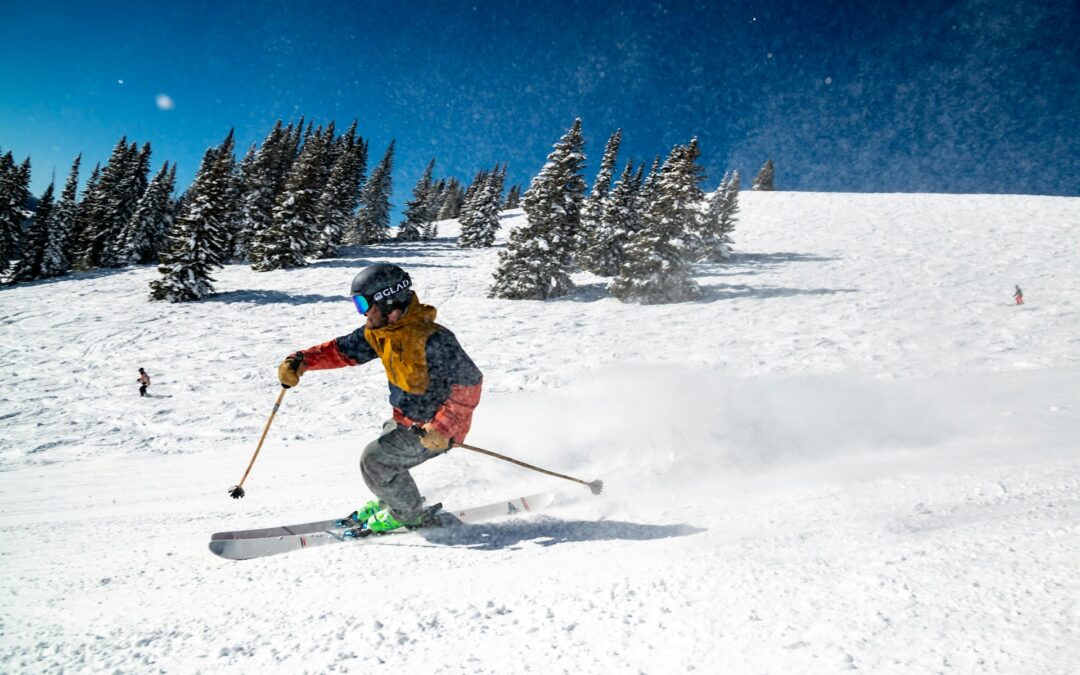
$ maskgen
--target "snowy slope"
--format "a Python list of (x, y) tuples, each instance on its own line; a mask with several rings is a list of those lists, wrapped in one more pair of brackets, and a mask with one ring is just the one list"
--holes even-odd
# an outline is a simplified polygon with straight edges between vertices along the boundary
[[(627, 306), (606, 296), (605, 280), (578, 274), (576, 295), (550, 303), (498, 301), (485, 298), (498, 251), (456, 249), (451, 222), (435, 242), (358, 249), (301, 270), (259, 273), (234, 265), (217, 274), (217, 297), (181, 306), (145, 302), (153, 267), (86, 274), (0, 290), (0, 430), (0, 672), (75, 670), (158, 672), (684, 672), (1077, 672), (1080, 667), (1080, 282), (1076, 269), (1080, 199), (1009, 196), (746, 193), (731, 264), (700, 267), (703, 301), (670, 306)], [(463, 540), (415, 535), (238, 563), (220, 561), (205, 549), (210, 532), (344, 515), (368, 497), (355, 463), (387, 412), (385, 379), (378, 365), (310, 374), (286, 396), (240, 502), (224, 494), (242, 475), (279, 389), (273, 372), (283, 355), (350, 331), (359, 320), (345, 293), (356, 268), (376, 259), (400, 263), (485, 373), (485, 390), (469, 442), (589, 480), (604, 478), (604, 495), (458, 449), (414, 472), (429, 498), (463, 506), (550, 488), (560, 499), (545, 516), (491, 523)], [(138, 398), (137, 367), (151, 373), (153, 398)], [(1023, 286), (1028, 305), (1011, 305), (1015, 283)]]

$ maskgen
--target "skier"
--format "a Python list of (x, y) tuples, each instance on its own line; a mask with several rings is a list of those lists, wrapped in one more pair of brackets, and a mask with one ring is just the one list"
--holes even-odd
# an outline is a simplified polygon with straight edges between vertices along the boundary
[(286, 387), (296, 386), (304, 372), (358, 365), (379, 358), (387, 373), (393, 417), (383, 424), (381, 435), (365, 447), (359, 464), (364, 482), (376, 497), (347, 518), (376, 534), (405, 526), (417, 527), (429, 524), (434, 509), (423, 509), (421, 495), (408, 470), (449, 449), (450, 443), (464, 441), (481, 394), (482, 374), (449, 330), (435, 322), (436, 308), (419, 303), (408, 274), (396, 265), (381, 263), (364, 268), (352, 279), (351, 294), (356, 308), (365, 318), (365, 325), (348, 334), (290, 355), (278, 368), (279, 381)]
[(139, 391), (141, 397), (145, 397), (147, 394), (147, 389), (150, 384), (150, 379), (144, 368), (140, 367), (139, 370), (139, 376), (137, 380), (141, 384)]
[(1024, 304), (1023, 298), (1023, 294), (1021, 289), (1017, 284), (1015, 287), (1015, 291), (1013, 295), (1015, 299), (1017, 305)]

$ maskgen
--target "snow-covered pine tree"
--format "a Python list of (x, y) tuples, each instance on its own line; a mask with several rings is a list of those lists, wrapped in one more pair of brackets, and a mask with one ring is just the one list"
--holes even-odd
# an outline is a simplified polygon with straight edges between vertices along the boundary
[(59, 276), (71, 271), (71, 240), (74, 235), (78, 210), (78, 184), (81, 161), (81, 152), (74, 160), (59, 201), (54, 211), (53, 225), (50, 231), (50, 249), (46, 256), (46, 265), (43, 276), (48, 277)]
[(177, 167), (175, 161), (171, 166), (166, 178), (164, 191), (167, 196), (165, 208), (160, 225), (161, 229), (157, 234), (158, 238), (154, 246), (159, 254), (157, 258), (159, 262), (163, 253), (168, 250), (170, 237), (173, 231), (177, 217), (180, 211), (181, 200), (173, 196), (175, 192)]
[(611, 189), (611, 184), (614, 173), (618, 150), (621, 143), (621, 129), (617, 129), (608, 139), (601, 161), (599, 171), (591, 192), (582, 205), (581, 227), (579, 240), (576, 244), (577, 255), (576, 262), (583, 267), (587, 267), (586, 261), (580, 259), (581, 253), (592, 246), (594, 235), (605, 207), (605, 203)]
[(228, 260), (239, 263), (249, 262), (253, 232), (249, 215), (249, 198), (253, 192), (258, 192), (258, 182), (253, 180), (259, 155), (259, 146), (254, 142), (248, 149), (243, 158), (238, 164), (235, 174), (233, 190), (235, 194), (233, 199), (234, 207), (230, 225), (231, 236), (229, 241)]
[(328, 124), (326, 128), (321, 134), (321, 140), (323, 149), (316, 184), (320, 186), (325, 186), (329, 179), (330, 174), (341, 152), (341, 140), (336, 137), (336, 124), (332, 119)]
[(656, 304), (688, 301), (700, 297), (700, 289), (691, 277), (691, 265), (687, 258), (687, 236), (698, 227), (696, 221), (701, 218), (699, 207), (702, 196), (700, 187), (701, 171), (695, 162), (699, 153), (695, 139), (690, 144), (673, 148), (662, 168), (655, 185), (655, 197), (644, 217), (643, 226), (630, 240), (625, 249), (625, 260), (609, 291), (613, 296), (625, 302), (638, 302), (642, 304)]
[(519, 208), (521, 199), (520, 185), (514, 184), (511, 188), (501, 209), (506, 210)]
[(458, 243), (460, 247), (473, 247), (473, 243), (478, 236), (477, 230), (478, 226), (476, 217), (481, 193), (487, 184), (490, 171), (481, 168), (477, 173), (473, 180), (465, 191), (463, 201), (457, 217), (460, 225), (460, 233)]
[(512, 231), (507, 249), (499, 253), (499, 266), (494, 274), (495, 282), (489, 291), (490, 297), (512, 299), (547, 299), (567, 294), (574, 288), (569, 276), (575, 237), (580, 226), (580, 210), (584, 198), (585, 182), (582, 173), (585, 159), (581, 120), (577, 119), (569, 130), (554, 147), (541, 171), (532, 181), (529, 189), (524, 196), (524, 209), (527, 216), (527, 224)]
[[(500, 170), (498, 164), (493, 171), (486, 173), (483, 183), (474, 193), (468, 208), (463, 210), (461, 235), (459, 239), (459, 246), (463, 248), (483, 248), (492, 246), (499, 227), (499, 207), (501, 203), (501, 189), (506, 170), (505, 164)], [(466, 212), (468, 219), (466, 223)]]
[(9, 150), (0, 159), (0, 273), (6, 272), (11, 266), (12, 262), (19, 254), (19, 248), (22, 237), (22, 221), (31, 214), (27, 207), (30, 196), (29, 186), (31, 173), (29, 156), (17, 167)]
[(730, 234), (734, 229), (738, 210), (738, 196), (740, 181), (739, 173), (736, 169), (733, 173), (726, 173), (718, 188), (710, 200), (706, 218), (707, 228), (701, 260), (707, 262), (721, 262), (730, 257), (731, 251), (729, 246), (732, 242)]
[(334, 144), (337, 148), (337, 157), (332, 168), (325, 188), (320, 196), (316, 209), (316, 217), (319, 228), (317, 246), (314, 256), (321, 258), (329, 258), (336, 255), (357, 204), (366, 160), (366, 151), (362, 139), (356, 138), (356, 121), (352, 125), (340, 141)]
[(407, 202), (402, 221), (398, 228), (397, 239), (401, 241), (416, 241), (422, 238), (422, 231), (428, 221), (429, 205), (433, 188), (432, 176), (435, 162), (434, 157), (429, 163), (413, 190), (411, 200)]
[(245, 160), (241, 168), (242, 194), (240, 198), (240, 207), (239, 221), (236, 226), (231, 259), (249, 262), (256, 266), (263, 261), (264, 252), (257, 248), (256, 243), (270, 227), (273, 217), (273, 208), (278, 186), (278, 169), (284, 162), (283, 158), (287, 153), (286, 148), (292, 132), (283, 128), (279, 119), (256, 152), (253, 160), (249, 163)]
[(83, 258), (83, 253), (90, 238), (90, 232), (92, 228), (93, 216), (96, 212), (95, 200), (99, 198), (100, 194), (98, 187), (102, 168), (99, 161), (90, 174), (83, 192), (83, 198), (79, 201), (76, 211), (74, 225), (68, 236), (68, 258), (74, 270), (88, 269)]
[(644, 212), (654, 200), (656, 196), (657, 186), (661, 173), (661, 163), (660, 156), (656, 155), (646, 177), (642, 183), (639, 193)]
[(169, 211), (171, 192), (169, 185), (170, 164), (166, 162), (151, 181), (139, 202), (131, 219), (122, 234), (121, 250), (127, 264), (144, 264), (157, 262), (163, 245), (164, 235), (169, 226)]
[(196, 300), (213, 293), (211, 272), (222, 265), (226, 255), (223, 228), (232, 206), (227, 202), (235, 163), (233, 155), (233, 136), (232, 131), (221, 145), (207, 150), (192, 184), (185, 193), (182, 209), (169, 237), (168, 252), (161, 255), (162, 263), (158, 268), (161, 278), (151, 282), (151, 299), (178, 302)]
[(437, 217), (439, 221), (458, 218), (464, 201), (464, 192), (458, 180), (452, 177), (448, 183), (441, 207)]
[(54, 184), (50, 183), (38, 204), (37, 209), (30, 221), (29, 227), (22, 233), (21, 257), (15, 266), (9, 279), (10, 284), (22, 281), (30, 281), (43, 278), (46, 267), (54, 270), (60, 261), (51, 260), (46, 264), (46, 255), (55, 256), (58, 250), (50, 244), (50, 231), (54, 226), (53, 220), (54, 206)]
[(637, 194), (640, 188), (639, 175), (635, 176), (633, 163), (628, 161), (614, 188), (606, 199), (596, 228), (588, 246), (579, 257), (584, 268), (600, 276), (616, 276), (623, 262), (626, 244), (641, 225), (641, 210), (638, 203)]
[(273, 218), (269, 229), (262, 232), (255, 246), (260, 250), (260, 261), (252, 268), (261, 271), (301, 267), (306, 265), (305, 256), (312, 254), (316, 248), (316, 206), (323, 186), (319, 184), (326, 148), (326, 137), (321, 128), (314, 132), (309, 131), (302, 149), (287, 178), (282, 192), (278, 197), (273, 212)]
[(753, 191), (774, 191), (774, 166), (772, 160), (768, 159), (759, 171), (753, 182), (751, 189)]
[(359, 210), (354, 221), (352, 243), (364, 245), (388, 240), (390, 232), (390, 216), (391, 208), (390, 197), (392, 193), (392, 169), (395, 141), (392, 140), (382, 159), (371, 173), (362, 190)]
[(80, 250), (76, 264), (79, 269), (88, 269), (102, 266), (108, 262), (108, 250), (110, 243), (116, 241), (126, 221), (119, 222), (124, 196), (125, 178), (136, 158), (137, 146), (133, 143), (129, 146), (125, 135), (115, 145), (106, 164), (101, 170), (91, 193), (89, 184), (80, 214), (82, 220)]
[(507, 171), (508, 164), (504, 162), (501, 169), (496, 168), (491, 177), (485, 201), (481, 208), (481, 214), (479, 220), (480, 225), (478, 242), (481, 247), (491, 247), (494, 243), (496, 235), (501, 226), (499, 215), (503, 201), (503, 192)]
[(442, 208), (447, 195), (447, 183), (446, 179), (440, 179), (434, 186), (430, 194), (429, 200), (425, 206), (425, 214), (426, 220), (421, 232), (421, 238), (424, 240), (433, 240), (437, 235), (437, 226), (438, 216)]
[(112, 211), (104, 217), (103, 221), (108, 231), (107, 241), (99, 264), (104, 267), (119, 267), (129, 264), (127, 252), (124, 248), (124, 234), (148, 185), (149, 161), (151, 150), (149, 143), (144, 144), (141, 149), (133, 142), (128, 148), (116, 187), (112, 195)]

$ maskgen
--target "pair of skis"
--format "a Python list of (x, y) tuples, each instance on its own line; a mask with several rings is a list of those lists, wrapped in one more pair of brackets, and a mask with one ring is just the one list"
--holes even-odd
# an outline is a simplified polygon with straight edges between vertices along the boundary
[[(241, 560), (276, 555), (306, 548), (353, 541), (370, 541), (385, 535), (373, 535), (359, 539), (345, 534), (356, 524), (343, 524), (340, 518), (322, 521), (262, 529), (219, 532), (212, 535), (209, 547), (212, 553), (226, 559)], [(532, 495), (459, 510), (444, 510), (435, 515), (443, 527), (452, 527), (482, 522), (503, 516), (536, 511), (546, 508), (554, 502), (555, 494), (548, 491)], [(411, 531), (402, 527), (385, 534), (407, 533)]]

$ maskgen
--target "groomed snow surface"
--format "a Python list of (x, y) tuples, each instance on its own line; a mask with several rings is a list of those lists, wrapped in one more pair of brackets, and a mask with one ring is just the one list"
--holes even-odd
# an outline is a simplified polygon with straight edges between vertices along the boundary
[[(154, 266), (88, 273), (0, 290), (0, 667), (5, 673), (97, 672), (614, 673), (739, 672), (1080, 673), (1080, 199), (1013, 196), (745, 193), (731, 263), (698, 268), (703, 300), (668, 306), (625, 305), (607, 296), (605, 280), (580, 273), (575, 295), (545, 303), (485, 298), (507, 231), (524, 217), (511, 211), (496, 249), (459, 250), (448, 222), (437, 241), (354, 249), (303, 269), (259, 274), (237, 264), (217, 273), (218, 296), (178, 306), (146, 301)], [(311, 373), (287, 393), (239, 502), (225, 494), (243, 475), (278, 392), (275, 369), (285, 354), (350, 332), (360, 321), (346, 294), (353, 273), (373, 260), (400, 263), (485, 374), (485, 390), (468, 442), (607, 486), (603, 494), (459, 449), (414, 471), (429, 500), (464, 506), (546, 490), (558, 491), (558, 502), (543, 514), (480, 525), (454, 540), (416, 533), (241, 562), (222, 561), (206, 549), (211, 532), (343, 516), (369, 498), (356, 462), (389, 413), (381, 365)], [(137, 396), (140, 365), (154, 378), (148, 399)], [(1013, 305), (1013, 284), (1024, 288), (1027, 305)]]

